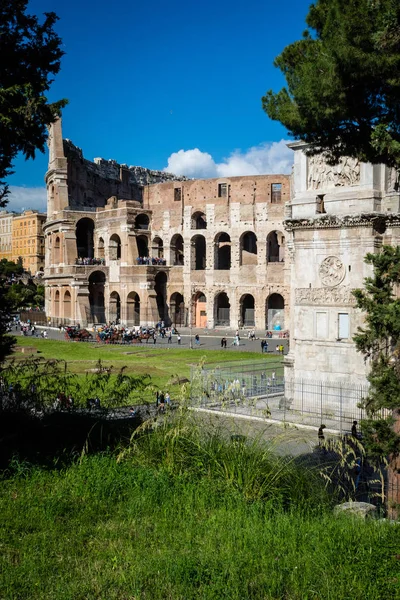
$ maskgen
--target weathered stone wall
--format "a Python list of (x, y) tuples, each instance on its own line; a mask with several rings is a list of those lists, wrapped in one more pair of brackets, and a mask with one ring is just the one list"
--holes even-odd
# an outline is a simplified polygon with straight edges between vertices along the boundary
[[(118, 165), (113, 161), (86, 161), (79, 150), (68, 141), (60, 145), (61, 125), (57, 121), (50, 133), (50, 149), (49, 170), (46, 177), (48, 188), (48, 219), (46, 225), (46, 311), (53, 320), (85, 323), (114, 320), (115, 315), (125, 324), (152, 324), (161, 319), (178, 325), (239, 327), (243, 325), (263, 329), (266, 325), (284, 328), (288, 318), (289, 297), (288, 264), (285, 260), (286, 245), (282, 221), (290, 193), (289, 177), (280, 175), (245, 177), (190, 181), (163, 173)], [(151, 183), (160, 178), (170, 180), (163, 183)]]

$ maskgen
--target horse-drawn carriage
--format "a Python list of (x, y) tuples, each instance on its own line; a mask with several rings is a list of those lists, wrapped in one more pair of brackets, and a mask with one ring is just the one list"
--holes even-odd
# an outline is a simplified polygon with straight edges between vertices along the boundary
[(65, 339), (68, 341), (90, 341), (93, 337), (91, 333), (85, 329), (79, 329), (75, 327), (66, 327), (65, 330)]

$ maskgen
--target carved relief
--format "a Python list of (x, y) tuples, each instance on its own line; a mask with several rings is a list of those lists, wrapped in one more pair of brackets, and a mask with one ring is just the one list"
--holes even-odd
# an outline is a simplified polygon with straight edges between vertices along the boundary
[(400, 183), (400, 174), (398, 170), (394, 168), (387, 168), (386, 171), (386, 191), (391, 192), (395, 191), (399, 191)]
[(334, 306), (355, 305), (355, 300), (351, 288), (345, 287), (339, 287), (337, 288), (299, 288), (295, 289), (295, 301), (297, 305), (319, 305)]
[(337, 286), (341, 283), (345, 276), (345, 267), (342, 262), (339, 258), (333, 256), (329, 256), (323, 260), (319, 268), (319, 274), (321, 281), (324, 286), (331, 287)]
[(308, 157), (308, 168), (307, 187), (312, 190), (327, 189), (337, 187), (357, 185), (360, 181), (360, 163), (358, 159), (347, 157), (341, 158), (338, 164), (332, 166), (327, 164), (323, 155), (317, 155)]

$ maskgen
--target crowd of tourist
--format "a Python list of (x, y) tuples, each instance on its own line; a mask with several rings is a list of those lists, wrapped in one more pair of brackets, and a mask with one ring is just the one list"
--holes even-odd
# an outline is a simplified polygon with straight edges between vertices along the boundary
[(101, 265), (105, 265), (105, 259), (103, 258), (80, 257), (75, 260), (75, 264), (81, 266)]
[(144, 256), (146, 257), (137, 257), (135, 262), (139, 265), (166, 266), (167, 262), (165, 258), (153, 257)]

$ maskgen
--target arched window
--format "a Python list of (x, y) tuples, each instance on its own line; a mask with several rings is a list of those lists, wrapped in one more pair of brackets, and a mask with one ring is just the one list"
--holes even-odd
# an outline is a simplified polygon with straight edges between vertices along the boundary
[(204, 236), (200, 235), (197, 235), (192, 238), (191, 243), (191, 270), (205, 270), (206, 266), (206, 241)]
[(137, 244), (138, 256), (139, 257), (149, 257), (148, 240), (147, 236), (143, 235), (139, 235), (136, 239)]
[(241, 297), (240, 304), (240, 321), (242, 326), (255, 327), (255, 301), (253, 295), (247, 294)]
[(121, 304), (120, 297), (118, 293), (114, 291), (110, 294), (109, 311), (109, 322), (117, 324), (120, 322), (121, 312)]
[(170, 251), (170, 264), (174, 266), (182, 266), (184, 263), (184, 245), (183, 238), (180, 234), (176, 234), (171, 238)]
[(231, 267), (231, 241), (230, 236), (226, 233), (219, 233), (215, 238), (215, 245), (214, 268), (217, 270), (229, 270)]
[(53, 251), (53, 263), (57, 265), (60, 264), (61, 260), (60, 243), (60, 238), (57, 236), (55, 239)]
[(55, 291), (54, 302), (54, 315), (55, 317), (59, 317), (60, 315), (60, 294), (59, 290), (57, 290)]
[(230, 326), (230, 304), (228, 296), (225, 292), (220, 292), (215, 298), (214, 304), (215, 320), (215, 326)]
[(92, 219), (86, 217), (79, 220), (76, 225), (76, 232), (77, 252), (78, 258), (94, 258), (94, 223)]
[(140, 299), (139, 295), (135, 292), (129, 292), (127, 299), (127, 322), (128, 326), (136, 326), (140, 325)]
[(164, 251), (163, 242), (161, 238), (159, 237), (155, 237), (152, 243), (152, 257), (155, 258), (163, 258), (164, 256)]
[(117, 234), (113, 234), (110, 238), (109, 247), (109, 256), (110, 260), (117, 260), (121, 258), (121, 242), (120, 238)]
[(240, 264), (245, 266), (257, 264), (257, 239), (256, 235), (252, 232), (246, 232), (241, 236), (240, 243), (240, 249), (241, 253), (240, 260)]
[(280, 294), (274, 293), (267, 298), (266, 303), (266, 329), (272, 331), (279, 331), (284, 329), (284, 298)]
[(63, 310), (64, 318), (66, 318), (70, 319), (71, 317), (71, 295), (69, 291), (67, 290), (64, 295), (63, 304)]
[(278, 231), (273, 231), (268, 234), (267, 239), (267, 262), (284, 262), (284, 237), (282, 233)]
[(202, 212), (198, 211), (193, 214), (191, 220), (191, 229), (202, 230), (207, 229), (207, 223), (205, 214)]
[(137, 216), (135, 220), (135, 229), (137, 229), (148, 230), (150, 221), (148, 215), (143, 213), (138, 215)]

